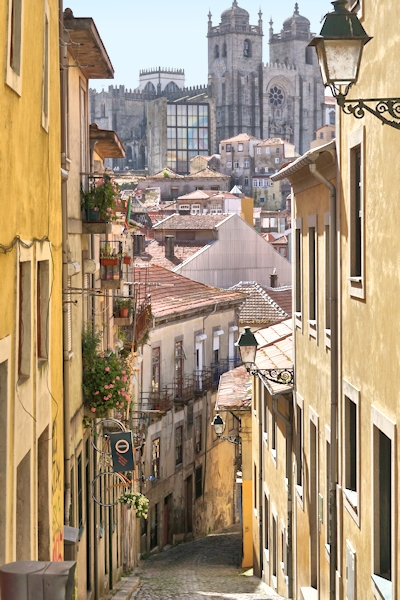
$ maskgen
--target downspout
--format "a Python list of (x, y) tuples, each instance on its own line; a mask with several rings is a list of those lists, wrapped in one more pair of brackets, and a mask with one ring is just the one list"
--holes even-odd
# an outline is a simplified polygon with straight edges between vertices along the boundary
[(338, 457), (337, 439), (338, 431), (338, 313), (338, 283), (337, 278), (338, 274), (337, 245), (337, 214), (336, 187), (318, 171), (316, 164), (312, 162), (309, 166), (311, 174), (329, 189), (330, 211), (329, 259), (330, 263), (330, 296), (329, 300), (330, 312), (331, 344), (331, 358), (330, 362), (331, 378), (330, 390), (331, 394), (330, 423), (330, 486), (329, 497), (330, 549), (330, 581), (329, 600), (335, 600), (336, 592), (337, 552), (338, 548), (337, 537), (337, 499), (338, 471), (337, 467)]
[(60, 50), (60, 108), (61, 120), (60, 124), (61, 132), (61, 191), (62, 213), (62, 266), (63, 306), (63, 384), (64, 388), (63, 401), (63, 440), (64, 462), (64, 525), (70, 525), (71, 487), (70, 446), (70, 390), (69, 386), (70, 360), (68, 342), (68, 306), (65, 302), (65, 292), (68, 287), (68, 220), (67, 197), (68, 164), (67, 155), (67, 81), (67, 49), (64, 38), (63, 0), (59, 0), (59, 28)]

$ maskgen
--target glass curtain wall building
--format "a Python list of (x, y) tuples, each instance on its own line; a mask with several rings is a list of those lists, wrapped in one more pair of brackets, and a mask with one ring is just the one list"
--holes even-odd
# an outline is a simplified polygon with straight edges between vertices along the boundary
[(174, 171), (181, 174), (187, 174), (190, 170), (189, 165), (192, 158), (198, 155), (210, 155), (209, 110), (209, 104), (186, 104), (172, 103), (167, 105), (167, 166)]

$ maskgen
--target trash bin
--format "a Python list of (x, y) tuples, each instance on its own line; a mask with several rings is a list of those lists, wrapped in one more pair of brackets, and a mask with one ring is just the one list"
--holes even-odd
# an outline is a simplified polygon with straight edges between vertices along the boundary
[(74, 574), (76, 565), (75, 561), (46, 562), (44, 561), (18, 561), (0, 566), (0, 584), (1, 600), (71, 600), (74, 587)]

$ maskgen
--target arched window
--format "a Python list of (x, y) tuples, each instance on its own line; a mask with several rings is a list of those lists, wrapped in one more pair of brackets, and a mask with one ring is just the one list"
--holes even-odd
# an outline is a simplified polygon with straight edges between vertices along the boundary
[(245, 41), (244, 39), (243, 55), (246, 57), (250, 57), (251, 55), (251, 44), (250, 40), (246, 39)]
[(152, 94), (152, 93), (156, 93), (156, 91), (155, 87), (152, 82), (148, 82), (145, 87), (144, 90), (144, 92)]
[(332, 110), (330, 111), (329, 112), (329, 124), (331, 125), (335, 125), (335, 112), (336, 111)]
[(225, 42), (223, 45), (222, 54), (222, 56), (225, 57), (227, 56), (227, 47)]
[(219, 58), (219, 48), (218, 43), (216, 46), (215, 44), (214, 53), (214, 58)]

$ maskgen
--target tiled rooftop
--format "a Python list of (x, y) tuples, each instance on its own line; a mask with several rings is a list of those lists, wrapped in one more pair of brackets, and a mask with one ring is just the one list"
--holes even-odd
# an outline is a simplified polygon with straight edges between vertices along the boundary
[(235, 136), (221, 141), (220, 144), (225, 143), (240, 142), (254, 140), (260, 140), (261, 142), (260, 138), (257, 138), (246, 133), (242, 133)]
[(240, 311), (240, 321), (248, 325), (256, 325), (277, 323), (287, 318), (290, 314), (285, 311), (276, 299), (272, 298), (268, 292), (256, 282), (241, 282), (231, 288), (232, 290), (241, 291), (245, 293), (247, 297)]
[(165, 255), (165, 243), (155, 240), (149, 240), (145, 246), (145, 252), (141, 255), (135, 257), (134, 260), (135, 265), (145, 265), (150, 263), (158, 265), (170, 270), (183, 262), (192, 256), (210, 242), (206, 241), (202, 242), (174, 242), (174, 258), (167, 258)]
[(243, 299), (243, 294), (233, 291), (225, 290), (205, 285), (182, 276), (155, 264), (146, 266), (135, 266), (133, 270), (133, 280), (136, 285), (138, 304), (149, 298), (151, 305), (152, 313), (156, 318), (160, 318), (185, 312), (195, 312), (203, 308), (231, 302), (240, 305)]
[(219, 223), (233, 215), (214, 214), (198, 215), (184, 215), (174, 214), (167, 217), (162, 221), (154, 225), (154, 229), (179, 230), (213, 230)]
[(252, 392), (252, 378), (249, 374), (244, 366), (240, 366), (221, 375), (218, 390), (215, 410), (250, 410), (251, 406)]

